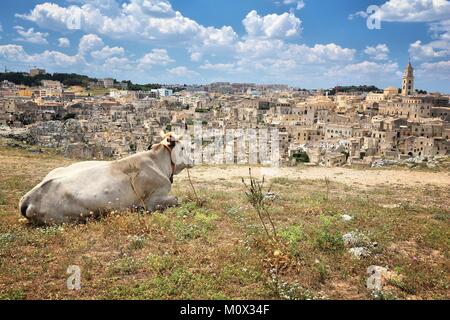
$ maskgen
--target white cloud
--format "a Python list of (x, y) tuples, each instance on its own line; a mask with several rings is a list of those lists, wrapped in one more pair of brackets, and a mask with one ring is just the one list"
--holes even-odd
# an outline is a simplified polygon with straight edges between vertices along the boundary
[(48, 42), (46, 38), (48, 35), (48, 33), (45, 33), (34, 31), (34, 28), (30, 28), (26, 30), (21, 26), (15, 26), (14, 28), (16, 31), (20, 36), (19, 38), (16, 38), (16, 41), (20, 41), (32, 43), (37, 44), (47, 44)]
[(335, 61), (349, 61), (353, 60), (356, 50), (354, 49), (344, 48), (338, 45), (333, 43), (324, 45), (320, 44), (317, 44), (310, 48), (304, 45), (302, 46), (298, 46), (299, 50), (302, 51), (304, 50), (307, 54), (310, 61), (322, 62), (326, 60)]
[(83, 55), (90, 52), (98, 50), (104, 46), (104, 42), (103, 41), (100, 37), (95, 34), (88, 34), (81, 37), (79, 44), (79, 52), (82, 56)]
[(63, 37), (58, 39), (58, 46), (62, 48), (66, 48), (70, 47), (70, 40), (67, 38)]
[(197, 72), (193, 71), (188, 68), (184, 66), (180, 66), (178, 67), (177, 67), (170, 69), (167, 70), (170, 74), (174, 76), (187, 78), (196, 76), (200, 75)]
[(424, 44), (419, 40), (410, 45), (409, 52), (411, 56), (414, 60), (430, 60), (450, 56), (450, 42), (442, 40), (437, 41), (433, 41), (429, 43)]
[(440, 38), (444, 40), (450, 41), (450, 19), (446, 19), (448, 20), (437, 21), (439, 22), (430, 23), (430, 31), (433, 35), (436, 38)]
[(326, 71), (338, 65), (341, 66), (353, 61), (356, 51), (355, 49), (343, 48), (333, 43), (329, 44), (318, 44), (311, 47), (303, 44), (286, 43), (279, 39), (248, 39), (237, 42), (233, 61), (222, 61), (214, 63), (206, 61), (199, 69), (220, 73), (224, 81), (224, 75), (239, 75), (240, 79), (249, 79), (249, 81), (270, 82), (292, 83), (295, 81), (301, 81), (308, 82), (313, 80), (319, 82), (330, 81), (325, 77)]
[(296, 5), (296, 10), (300, 10), (304, 8), (305, 6), (305, 4), (303, 0), (283, 0), (283, 4), (286, 5)]
[(57, 51), (53, 51), (45, 50), (44, 52), (37, 54), (29, 54), (25, 51), (23, 47), (19, 45), (7, 44), (9, 45), (0, 45), (0, 58), (12, 62), (19, 61), (23, 63), (26, 63), (38, 65), (65, 67), (76, 65), (80, 61), (78, 56), (71, 56)]
[(13, 44), (9, 44), (5, 45), (0, 45), (0, 57), (8, 61), (14, 61), (15, 59), (23, 61), (26, 59), (27, 55), (24, 50), (22, 46)]
[(450, 60), (442, 60), (444, 61), (422, 63), (417, 69), (417, 77), (431, 79), (435, 81), (436, 80), (444, 81), (448, 84), (450, 81)]
[(170, 58), (166, 49), (153, 49), (152, 51), (146, 54), (141, 58), (139, 62), (139, 66), (143, 68), (150, 68), (154, 65), (166, 65), (170, 63), (174, 62), (174, 60)]
[[(446, 0), (389, 0), (380, 6), (379, 14), (382, 22), (416, 22), (427, 23), (430, 32), (434, 40), (424, 44), (423, 40), (418, 40), (410, 44), (409, 53), (412, 59), (418, 61), (422, 60), (429, 61), (450, 56), (450, 1)], [(384, 52), (382, 47), (367, 47), (365, 53), (373, 57), (374, 59), (383, 60), (387, 57), (388, 52)], [(360, 16), (366, 19), (368, 15), (362, 11), (348, 17), (351, 19), (355, 16)]]
[(435, 71), (445, 69), (443, 70), (449, 71), (448, 75), (450, 76), (450, 60), (446, 61), (441, 61), (433, 63), (424, 63), (419, 67), (422, 69), (429, 71)]
[(376, 60), (387, 60), (390, 51), (387, 45), (385, 44), (380, 44), (378, 45), (373, 47), (371, 46), (367, 46), (364, 51), (364, 52), (372, 58)]
[(202, 28), (201, 31), (202, 44), (206, 46), (226, 46), (232, 44), (236, 40), (238, 36), (234, 31), (232, 27), (225, 26), (219, 29), (211, 27), (206, 28)]
[(136, 65), (126, 57), (110, 57), (105, 60), (104, 64), (100, 66), (100, 71), (108, 70), (107, 71), (107, 73), (110, 77), (112, 72), (124, 72), (122, 71), (136, 72)]
[(396, 75), (399, 70), (399, 67), (397, 63), (380, 63), (369, 61), (364, 61), (362, 62), (335, 67), (330, 69), (326, 74), (328, 76), (336, 77), (339, 79), (346, 79), (350, 78), (355, 79), (365, 79), (378, 78), (382, 76), (391, 75)]
[(353, 20), (355, 17), (359, 17), (364, 19), (368, 18), (368, 14), (364, 11), (360, 11), (353, 14), (350, 14), (348, 17), (349, 20)]
[(206, 70), (210, 70), (222, 72), (229, 72), (233, 71), (235, 67), (236, 67), (234, 63), (222, 63), (212, 64), (208, 62), (200, 66), (200, 68)]
[(411, 56), (414, 60), (431, 60), (450, 56), (450, 19), (434, 22), (429, 24), (429, 29), (431, 36), (434, 40), (427, 43), (423, 43), (420, 39), (410, 45), (409, 52)]
[(286, 43), (281, 40), (273, 39), (246, 39), (248, 40), (238, 42), (236, 46), (236, 50), (240, 57), (246, 57), (255, 59), (262, 58), (292, 59), (297, 61), (299, 64), (320, 63), (324, 63), (328, 61), (352, 61), (357, 50), (347, 48), (343, 48), (333, 43), (324, 45), (322, 44), (317, 44), (312, 47), (302, 44), (294, 44)]
[(264, 16), (259, 16), (256, 10), (252, 10), (245, 18), (243, 21), (244, 26), (249, 37), (264, 38), (286, 38), (298, 35), (301, 29), (301, 20), (292, 13), (284, 13), (280, 15), (276, 14), (271, 14)]
[(109, 59), (107, 58), (116, 57), (123, 57), (125, 53), (125, 52), (124, 48), (120, 47), (112, 47), (106, 46), (102, 48), (102, 49), (91, 52), (91, 55), (94, 59), (103, 61)]
[(195, 62), (196, 62), (200, 61), (203, 55), (201, 52), (192, 52), (190, 55), (190, 59)]
[(78, 1), (82, 4), (65, 7), (49, 2), (36, 5), (29, 14), (19, 14), (18, 17), (34, 22), (39, 26), (56, 30), (65, 30), (70, 29), (67, 23), (73, 21), (75, 17), (79, 18), (79, 26), (82, 31), (89, 33), (95, 33), (117, 39), (157, 42), (171, 42), (175, 41), (193, 46), (219, 46), (226, 45), (238, 37), (232, 28), (225, 26), (221, 28), (206, 27), (189, 18), (185, 17), (179, 12), (174, 10), (168, 0), (131, 0), (121, 5), (113, 6), (114, 10), (106, 10), (108, 4), (115, 1), (91, 1)]
[[(168, 55), (165, 49), (155, 49), (148, 55), (133, 59), (126, 56), (125, 48), (119, 47), (111, 47), (104, 44), (101, 38), (93, 34), (83, 36), (80, 40), (78, 52), (73, 55), (69, 55), (62, 52), (46, 50), (42, 52), (33, 54), (27, 53), (23, 46), (12, 44), (0, 45), (0, 61), (12, 64), (18, 64), (22, 66), (35, 65), (45, 68), (49, 70), (73, 72), (88, 74), (93, 76), (97, 75), (108, 76), (117, 76), (118, 73), (122, 75), (126, 72), (130, 75), (142, 74), (146, 71), (142, 66), (141, 62), (146, 62), (151, 57), (153, 58), (152, 63), (156, 61), (163, 64), (174, 61), (168, 57)], [(182, 72), (181, 68), (178, 72)]]
[(79, 57), (77, 56), (72, 56), (62, 53), (58, 51), (49, 51), (47, 50), (43, 52), (44, 53), (34, 55), (32, 56), (32, 60), (36, 60), (35, 63), (40, 65), (41, 64), (46, 64), (60, 67), (64, 67), (73, 66), (79, 63)]
[(387, 21), (414, 22), (429, 22), (447, 19), (450, 15), (450, 2), (447, 0), (389, 0), (380, 7), (380, 16), (382, 20)]
[[(168, 0), (68, 0), (57, 4), (48, 2), (35, 5), (28, 14), (18, 16), (33, 22), (40, 27), (61, 32), (70, 29), (68, 23), (80, 16), (80, 29), (77, 33), (85, 34), (80, 38), (77, 54), (71, 55), (56, 51), (47, 51), (31, 54), (27, 53), (21, 45), (0, 45), (0, 60), (38, 65), (47, 68), (59, 65), (61, 69), (96, 75), (112, 76), (147, 81), (176, 81), (181, 78), (199, 81), (200, 71), (215, 79), (224, 78), (228, 81), (277, 82), (310, 86), (335, 85), (337, 81), (344, 83), (372, 83), (398, 80), (400, 70), (396, 64), (389, 61), (389, 48), (383, 44), (365, 47), (368, 62), (355, 59), (357, 50), (333, 43), (313, 44), (292, 43), (288, 40), (301, 34), (302, 21), (295, 15), (295, 9), (302, 9), (305, 2), (297, 0), (278, 0), (278, 4), (291, 7), (287, 13), (261, 15), (255, 10), (248, 13), (242, 20), (245, 31), (242, 36), (237, 35), (233, 28), (228, 26), (205, 26), (175, 10)], [(411, 45), (410, 52), (413, 57), (420, 57), (426, 62), (420, 70), (433, 70), (439, 66), (445, 71), (445, 60), (437, 63), (435, 59), (447, 60), (450, 21), (446, 10), (448, 1), (436, 0), (390, 0), (382, 6), (386, 21), (419, 21), (428, 22), (433, 41), (415, 42)], [(109, 38), (144, 44), (150, 48), (144, 55), (132, 55), (132, 48), (128, 49), (108, 43)], [(199, 70), (189, 65), (177, 66), (171, 56), (171, 47), (186, 48), (187, 58), (198, 63)], [(59, 40), (60, 47), (65, 47), (64, 40)], [(361, 12), (356, 15), (368, 17), (366, 13)]]

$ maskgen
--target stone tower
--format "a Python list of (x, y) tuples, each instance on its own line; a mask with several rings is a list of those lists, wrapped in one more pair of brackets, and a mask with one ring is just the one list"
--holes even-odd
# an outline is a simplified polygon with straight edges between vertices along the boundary
[(404, 72), (402, 86), (402, 95), (405, 96), (413, 95), (415, 91), (414, 90), (414, 70), (410, 62), (409, 62)]

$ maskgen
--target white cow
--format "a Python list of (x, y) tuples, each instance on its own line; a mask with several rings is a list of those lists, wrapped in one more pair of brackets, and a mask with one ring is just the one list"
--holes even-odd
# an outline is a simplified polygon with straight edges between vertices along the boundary
[(98, 216), (107, 211), (125, 209), (132, 207), (142, 207), (150, 211), (176, 205), (179, 201), (169, 194), (173, 180), (173, 176), (181, 172), (185, 168), (194, 166), (178, 136), (172, 133), (165, 134), (162, 132), (163, 139), (161, 143), (152, 146), (150, 150), (117, 161), (92, 161), (76, 163), (67, 167), (55, 169), (46, 176), (43, 181), (36, 186), (20, 200), (19, 207), (22, 215), (37, 224), (57, 224), (68, 222), (84, 221), (87, 217)]

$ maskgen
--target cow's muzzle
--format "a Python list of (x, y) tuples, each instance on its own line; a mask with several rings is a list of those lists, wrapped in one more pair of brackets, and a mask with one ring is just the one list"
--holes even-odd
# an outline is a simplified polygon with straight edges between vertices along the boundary
[(23, 201), (20, 206), (20, 211), (22, 215), (23, 216), (27, 218), (27, 210), (29, 205), (28, 201)]

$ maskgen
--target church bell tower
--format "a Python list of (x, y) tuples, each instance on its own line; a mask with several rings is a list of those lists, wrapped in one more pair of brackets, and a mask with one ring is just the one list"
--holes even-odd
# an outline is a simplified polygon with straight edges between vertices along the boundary
[(409, 96), (414, 94), (414, 70), (411, 64), (411, 62), (409, 62), (404, 72), (402, 86), (402, 95), (405, 96)]

